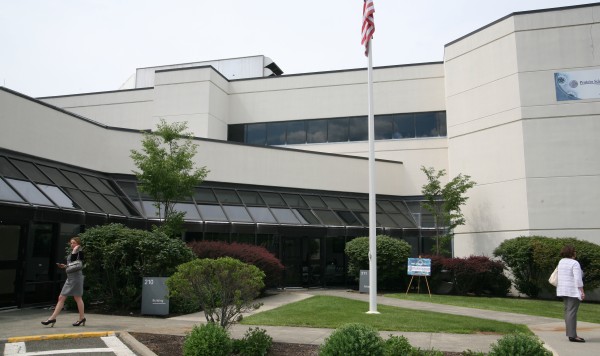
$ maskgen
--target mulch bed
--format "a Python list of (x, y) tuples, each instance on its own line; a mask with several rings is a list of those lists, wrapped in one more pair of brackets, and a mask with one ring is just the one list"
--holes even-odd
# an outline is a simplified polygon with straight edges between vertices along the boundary
[[(159, 356), (168, 356), (183, 355), (183, 350), (184, 336), (129, 332), (132, 336)], [(305, 344), (300, 344), (273, 342), (272, 346), (267, 355), (268, 356), (318, 356), (319, 345)], [(459, 356), (463, 353), (451, 352), (444, 352), (444, 356)]]

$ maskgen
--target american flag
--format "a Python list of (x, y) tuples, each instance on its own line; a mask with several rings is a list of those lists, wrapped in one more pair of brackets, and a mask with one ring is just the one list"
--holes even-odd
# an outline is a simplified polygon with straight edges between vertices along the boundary
[(362, 36), (361, 44), (365, 45), (365, 55), (368, 56), (369, 48), (369, 43), (372, 38), (375, 31), (374, 18), (374, 12), (375, 12), (373, 0), (364, 0), (363, 11)]

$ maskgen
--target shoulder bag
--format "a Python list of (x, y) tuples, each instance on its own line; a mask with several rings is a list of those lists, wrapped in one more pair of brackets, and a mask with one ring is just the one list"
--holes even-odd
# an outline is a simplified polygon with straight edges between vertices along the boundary
[(79, 259), (79, 251), (78, 253), (77, 260), (73, 261), (68, 263), (66, 267), (66, 273), (72, 273), (77, 272), (83, 269), (83, 264), (82, 260)]
[(557, 266), (551, 275), (548, 281), (551, 285), (556, 286), (557, 286), (558, 278), (558, 268)]

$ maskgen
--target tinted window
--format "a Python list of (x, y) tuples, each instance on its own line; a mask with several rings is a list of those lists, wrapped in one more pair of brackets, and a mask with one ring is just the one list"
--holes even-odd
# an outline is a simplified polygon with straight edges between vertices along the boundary
[(439, 112), (437, 113), (436, 113), (438, 128), (438, 132), (439, 136), (447, 136), (447, 131), (446, 116), (446, 112)]
[(416, 137), (431, 137), (438, 136), (437, 123), (436, 117), (435, 113), (419, 113), (415, 115), (415, 125)]
[(374, 118), (375, 134), (375, 140), (391, 139), (393, 132), (393, 115), (381, 115)]
[(300, 222), (292, 212), (290, 209), (275, 208), (271, 209), (271, 210), (274, 215), (280, 224), (299, 224)]
[(62, 192), (58, 187), (40, 184), (37, 186), (48, 196), (55, 202), (57, 206), (68, 208), (78, 208), (69, 197)]
[(177, 203), (175, 204), (174, 205), (174, 210), (180, 212), (185, 212), (184, 220), (200, 220), (200, 217), (197, 210), (194, 204), (181, 203)]
[(275, 223), (277, 222), (271, 213), (268, 208), (260, 207), (248, 207), (248, 209), (255, 222), (271, 223)]
[(50, 184), (52, 183), (33, 163), (16, 160), (12, 160), (19, 169), (25, 173), (29, 178), (35, 182)]
[(320, 219), (325, 225), (341, 226), (343, 225), (336, 215), (333, 212), (325, 210), (314, 210), (314, 212)]
[(196, 188), (194, 194), (194, 199), (198, 202), (217, 202), (217, 200), (212, 190), (203, 188)]
[(75, 189), (65, 188), (68, 194), (82, 209), (86, 211), (97, 212), (102, 212), (102, 210), (95, 205), (91, 200), (80, 191)]
[(305, 144), (307, 139), (306, 136), (305, 120), (299, 121), (291, 121), (287, 122), (287, 144)]
[(368, 141), (368, 121), (366, 117), (362, 116), (360, 117), (353, 117), (349, 118), (349, 141)]
[(323, 201), (319, 196), (309, 195), (303, 195), (304, 199), (308, 204), (311, 208), (325, 208), (327, 207)]
[(344, 142), (348, 141), (348, 118), (342, 118), (338, 119), (328, 119), (328, 142)]
[(10, 179), (6, 179), (8, 183), (10, 183), (18, 193), (31, 203), (36, 204), (53, 206), (54, 204), (44, 196), (36, 186), (30, 182)]
[(241, 204), (241, 201), (237, 194), (234, 190), (215, 189), (214, 191), (217, 197), (219, 202), (223, 204)]
[(287, 126), (285, 122), (279, 122), (275, 123), (267, 123), (267, 145), (284, 145), (286, 142), (286, 126)]
[(262, 192), (261, 194), (265, 202), (270, 206), (286, 206), (286, 204), (278, 193), (274, 193)]
[(327, 120), (307, 120), (307, 143), (323, 143), (327, 142)]
[(231, 206), (225, 205), (227, 206), (222, 206), (225, 211), (225, 212), (232, 222), (253, 222), (245, 207), (241, 206)]
[(50, 177), (54, 182), (54, 183), (63, 187), (75, 188), (75, 185), (64, 176), (58, 169), (51, 167), (44, 166), (40, 166), (40, 169)]
[(238, 192), (242, 199), (245, 204), (250, 205), (257, 205), (264, 206), (265, 204), (263, 200), (260, 195), (256, 192), (248, 191), (240, 191)]
[(7, 177), (14, 178), (26, 179), (6, 158), (2, 157), (0, 157), (0, 174), (1, 174)]
[(259, 145), (265, 145), (266, 141), (266, 124), (262, 123), (257, 124), (251, 124), (247, 125), (246, 139), (246, 143), (250, 144)]
[(6, 184), (1, 178), (0, 180), (0, 200), (23, 202), (23, 199), (19, 197), (17, 193), (15, 193), (13, 189)]
[(73, 182), (74, 182), (77, 187), (83, 190), (94, 191), (96, 190), (86, 181), (78, 174), (73, 172), (67, 171), (63, 171), (64, 174)]
[(233, 125), (229, 125), (228, 128), (228, 141), (239, 142), (244, 142), (245, 125), (243, 124), (237, 124)]
[(289, 206), (294, 207), (306, 207), (308, 206), (302, 199), (300, 195), (294, 194), (282, 194), (283, 197)]
[(199, 210), (202, 217), (205, 221), (228, 221), (223, 211), (220, 206), (216, 205), (197, 205)]
[(414, 114), (399, 114), (394, 116), (394, 126), (392, 138), (394, 139), (409, 138), (415, 138), (415, 133)]

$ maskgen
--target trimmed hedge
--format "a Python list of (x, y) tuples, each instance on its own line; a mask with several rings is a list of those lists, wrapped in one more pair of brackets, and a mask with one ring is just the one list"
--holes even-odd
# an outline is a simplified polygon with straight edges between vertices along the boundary
[(591, 290), (600, 286), (600, 245), (574, 238), (555, 238), (540, 236), (521, 236), (502, 242), (494, 251), (494, 255), (500, 257), (512, 271), (515, 288), (520, 292), (536, 299), (543, 290), (555, 290), (548, 282), (548, 278), (560, 260), (559, 253), (563, 246), (568, 245), (574, 246), (577, 252), (577, 258), (584, 273), (584, 287)]
[(463, 295), (471, 294), (480, 295), (507, 296), (511, 284), (510, 280), (503, 274), (506, 267), (502, 261), (495, 261), (486, 256), (472, 256), (465, 258), (448, 258), (437, 255), (435, 256), (425, 256), (431, 259), (431, 270), (432, 272), (431, 285), (434, 291), (444, 282), (452, 282), (452, 289), (449, 291), (454, 294)]
[(206, 258), (214, 259), (222, 257), (231, 257), (252, 265), (256, 266), (265, 273), (265, 287), (270, 288), (277, 287), (281, 284), (284, 267), (278, 258), (264, 247), (254, 245), (238, 243), (230, 243), (219, 241), (196, 241), (188, 243), (188, 245), (199, 259)]
[[(411, 251), (411, 246), (405, 241), (385, 235), (377, 235), (376, 240), (377, 266), (377, 282), (380, 287), (384, 289), (395, 289), (403, 283), (407, 268), (406, 263)], [(369, 237), (358, 237), (348, 242), (345, 248), (345, 252), (348, 257), (348, 275), (354, 277), (358, 282), (359, 278), (360, 270), (369, 270), (369, 260), (368, 256), (369, 250)]]

